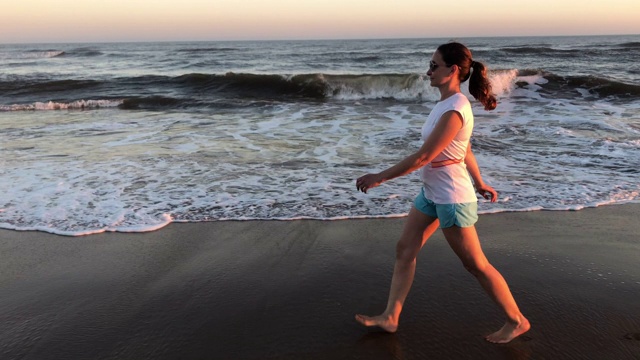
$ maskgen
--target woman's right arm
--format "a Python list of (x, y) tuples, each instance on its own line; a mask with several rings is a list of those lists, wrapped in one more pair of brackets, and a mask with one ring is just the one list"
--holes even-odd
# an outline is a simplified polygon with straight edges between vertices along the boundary
[(461, 128), (463, 123), (461, 116), (457, 111), (448, 111), (439, 119), (433, 131), (418, 151), (408, 156), (400, 162), (393, 166), (379, 173), (368, 174), (361, 177), (356, 180), (356, 185), (357, 189), (365, 193), (371, 188), (376, 187), (385, 182), (394, 178), (402, 176), (412, 172), (424, 166), (429, 163), (449, 145)]

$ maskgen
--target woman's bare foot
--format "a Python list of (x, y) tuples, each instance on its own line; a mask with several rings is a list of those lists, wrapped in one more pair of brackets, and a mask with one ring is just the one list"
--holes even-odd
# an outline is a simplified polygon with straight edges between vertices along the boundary
[(493, 343), (501, 343), (499, 344), (507, 343), (526, 332), (530, 329), (530, 323), (526, 318), (522, 317), (522, 320), (518, 323), (513, 323), (508, 320), (501, 329), (494, 333), (486, 336), (486, 340)]
[(357, 321), (363, 325), (368, 327), (375, 326), (379, 327), (385, 331), (391, 333), (395, 333), (397, 329), (398, 325), (397, 321), (393, 321), (390, 317), (381, 315), (373, 317), (366, 316), (357, 314), (355, 317), (356, 321)]

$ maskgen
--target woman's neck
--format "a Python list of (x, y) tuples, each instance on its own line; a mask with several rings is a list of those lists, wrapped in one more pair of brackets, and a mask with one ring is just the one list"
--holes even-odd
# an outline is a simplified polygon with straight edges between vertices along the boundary
[(445, 85), (439, 88), (441, 95), (440, 101), (442, 101), (458, 93), (460, 93), (460, 87), (458, 86), (450, 86)]
[(440, 92), (440, 101), (444, 100), (460, 92), (460, 83), (456, 81), (452, 78), (451, 80), (444, 83), (437, 87)]

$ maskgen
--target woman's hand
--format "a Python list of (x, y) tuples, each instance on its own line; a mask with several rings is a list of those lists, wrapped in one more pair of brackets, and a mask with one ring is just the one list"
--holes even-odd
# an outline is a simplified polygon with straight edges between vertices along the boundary
[(380, 185), (383, 181), (380, 174), (368, 174), (361, 177), (356, 180), (356, 188), (364, 193), (366, 193), (368, 189), (376, 187)]
[(481, 184), (475, 186), (478, 193), (486, 199), (491, 201), (492, 202), (496, 202), (498, 198), (497, 190), (496, 192), (491, 186), (485, 184)]

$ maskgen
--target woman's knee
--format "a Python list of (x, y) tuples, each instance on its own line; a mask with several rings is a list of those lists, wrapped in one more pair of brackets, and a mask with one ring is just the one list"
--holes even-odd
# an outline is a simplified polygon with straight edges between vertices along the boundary
[(401, 236), (396, 246), (396, 260), (403, 262), (410, 262), (414, 261), (425, 242), (435, 231), (439, 223), (437, 218), (432, 218), (420, 212), (414, 207), (412, 207), (407, 221), (404, 228)]
[(420, 241), (405, 239), (400, 239), (396, 245), (396, 260), (403, 262), (411, 262), (415, 260), (420, 250), (422, 243), (420, 239)]
[(463, 265), (467, 271), (476, 277), (480, 276), (486, 273), (491, 266), (487, 261), (479, 261), (474, 259), (462, 260)]

